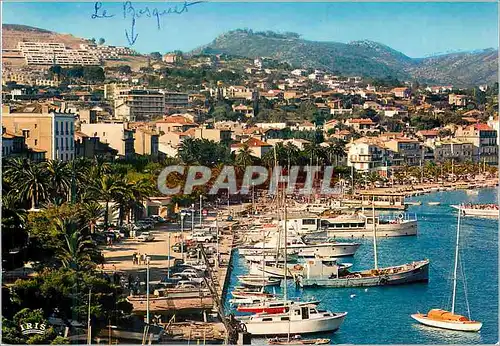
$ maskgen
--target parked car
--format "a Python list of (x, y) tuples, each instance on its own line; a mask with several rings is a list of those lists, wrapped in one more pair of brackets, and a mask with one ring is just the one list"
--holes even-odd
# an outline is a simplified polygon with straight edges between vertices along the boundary
[(152, 241), (156, 238), (149, 232), (142, 232), (137, 238), (138, 241), (145, 242)]
[[(172, 250), (177, 253), (184, 252), (182, 251), (187, 252), (189, 248), (188, 244), (186, 242), (182, 243), (178, 242), (172, 246)], [(182, 250), (181, 247), (183, 244), (184, 248)]]
[(195, 233), (192, 235), (190, 235), (186, 237), (186, 239), (191, 240), (198, 242), (203, 242), (207, 243), (215, 241), (215, 239), (214, 235), (205, 233)]
[(162, 217), (158, 215), (151, 215), (150, 218), (156, 222), (159, 223), (164, 223), (165, 221), (166, 220)]

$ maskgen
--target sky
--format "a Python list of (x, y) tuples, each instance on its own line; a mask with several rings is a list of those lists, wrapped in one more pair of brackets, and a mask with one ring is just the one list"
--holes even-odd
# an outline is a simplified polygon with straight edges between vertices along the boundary
[[(184, 13), (159, 16), (160, 28), (154, 15), (138, 17), (140, 10), (163, 12), (176, 5), (179, 12), (183, 7), (183, 3), (163, 2), (130, 2), (124, 17), (124, 2), (103, 2), (97, 13), (101, 17), (105, 9), (108, 18), (92, 18), (96, 6), (95, 2), (49, 2), (43, 3), (3, 2), (3, 23), (28, 25), (62, 33), (69, 33), (82, 38), (104, 38), (109, 45), (129, 46), (142, 53), (158, 52), (163, 53), (175, 50), (188, 51), (210, 42), (220, 34), (238, 28), (248, 28), (257, 31), (270, 30), (280, 32), (290, 31), (298, 33), (306, 40), (346, 42), (367, 39), (385, 44), (413, 58), (458, 51), (465, 51), (489, 48), (498, 48), (498, 4), (494, 2), (486, 3), (400, 3), (332, 2), (328, 3), (218, 2), (207, 2), (190, 5)], [(131, 6), (136, 14), (135, 24), (133, 18)]]

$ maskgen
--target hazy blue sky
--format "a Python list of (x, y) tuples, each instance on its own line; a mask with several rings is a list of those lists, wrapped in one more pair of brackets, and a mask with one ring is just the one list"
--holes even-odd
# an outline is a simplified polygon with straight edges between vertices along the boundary
[[(187, 51), (211, 41), (218, 35), (232, 29), (241, 28), (250, 28), (254, 30), (292, 31), (301, 34), (303, 38), (309, 40), (346, 42), (365, 39), (381, 42), (411, 57), (421, 57), (432, 54), (461, 50), (471, 50), (498, 47), (498, 3), (217, 3), (213, 2), (193, 5), (184, 13), (161, 16), (161, 30), (157, 29), (156, 18), (141, 17), (136, 20), (135, 31), (138, 36), (133, 48), (144, 53), (155, 51), (165, 52), (177, 49)], [(129, 45), (124, 32), (131, 29), (132, 17), (123, 18), (123, 2), (102, 3), (101, 14), (103, 9), (115, 17), (104, 19), (92, 19), (95, 3), (3, 3), (3, 23), (28, 25), (86, 38), (105, 38), (109, 45)], [(176, 4), (164, 1), (153, 3), (132, 3), (135, 10), (147, 8), (162, 11)]]

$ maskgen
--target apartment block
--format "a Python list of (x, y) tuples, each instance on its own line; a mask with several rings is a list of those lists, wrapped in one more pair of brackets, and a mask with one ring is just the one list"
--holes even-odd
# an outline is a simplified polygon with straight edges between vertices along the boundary
[(120, 90), (118, 95), (114, 100), (114, 114), (116, 119), (127, 121), (147, 120), (156, 117), (160, 117), (164, 114), (165, 108), (165, 102), (164, 95), (158, 91), (148, 90), (139, 90), (129, 89), (127, 90)]
[(128, 129), (125, 123), (99, 123), (95, 124), (81, 124), (81, 132), (91, 137), (98, 137), (100, 141), (109, 145), (109, 146), (117, 151), (117, 155), (128, 158), (134, 155), (134, 135), (133, 131)]
[(185, 108), (189, 107), (189, 97), (187, 93), (177, 92), (167, 91), (163, 91), (164, 97), (164, 106), (166, 111), (173, 109)]
[(466, 161), (473, 160), (474, 149), (474, 145), (468, 142), (464, 142), (457, 139), (451, 139), (447, 140), (436, 141), (432, 145), (434, 152), (434, 160), (437, 162), (442, 162), (450, 160), (460, 161), (462, 162)]
[(471, 125), (458, 127), (455, 133), (455, 138), (472, 143), (474, 147), (473, 158), (474, 162), (483, 162), (494, 165), (498, 164), (498, 148), (497, 137), (498, 139), (497, 131), (488, 125), (481, 123)]
[(350, 167), (354, 167), (355, 170), (364, 172), (368, 172), (390, 164), (389, 159), (388, 150), (383, 146), (373, 142), (366, 138), (361, 138), (348, 144), (347, 165)]
[(32, 65), (100, 65), (100, 61), (99, 58), (86, 49), (67, 49), (63, 43), (47, 42), (18, 42), (18, 49), (24, 57), (27, 64)]
[(384, 142), (384, 146), (394, 152), (394, 157), (392, 160), (394, 164), (399, 165), (403, 164), (414, 165), (418, 165), (423, 159), (423, 155), (421, 143), (417, 140), (412, 138), (406, 138), (399, 137), (391, 139)]
[(31, 149), (45, 151), (48, 159), (68, 161), (73, 159), (75, 155), (74, 141), (73, 139), (75, 128), (75, 114), (59, 112), (45, 104), (31, 104), (16, 109), (12, 107), (4, 105), (2, 108), (2, 124), (8, 132), (18, 135), (22, 135), (25, 139), (26, 146)]

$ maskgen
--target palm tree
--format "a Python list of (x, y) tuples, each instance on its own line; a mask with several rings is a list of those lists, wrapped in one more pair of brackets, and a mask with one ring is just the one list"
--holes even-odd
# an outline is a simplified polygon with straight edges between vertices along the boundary
[(183, 163), (188, 164), (193, 164), (199, 161), (198, 160), (197, 144), (193, 138), (187, 138), (182, 141), (182, 142), (179, 148), (178, 147), (178, 152), (177, 156), (181, 159)]
[(327, 148), (327, 152), (329, 156), (329, 160), (331, 164), (332, 160), (332, 156), (335, 157), (335, 166), (338, 166), (340, 156), (341, 157), (345, 157), (346, 155), (345, 149), (346, 141), (337, 139)]
[(84, 203), (82, 204), (83, 212), (83, 218), (88, 222), (90, 229), (91, 234), (95, 233), (95, 227), (97, 223), (98, 220), (103, 216), (104, 210), (103, 208), (98, 202), (94, 201), (89, 201), (91, 202)]
[(131, 193), (131, 197), (128, 201), (127, 209), (128, 208), (133, 216), (136, 217), (138, 211), (144, 210), (144, 205), (143, 203), (146, 198), (152, 195), (155, 191), (155, 186), (152, 182), (147, 179), (143, 178), (135, 182), (128, 184)]
[(119, 193), (120, 194), (124, 188), (123, 184), (121, 182), (121, 177), (114, 175), (104, 175), (97, 181), (97, 185), (93, 188), (95, 192), (100, 199), (105, 201), (105, 227), (108, 227), (109, 211), (109, 203), (116, 200), (115, 199)]
[(111, 173), (111, 165), (102, 158), (98, 156), (97, 156), (92, 160), (92, 165), (89, 172), (89, 176), (94, 180), (99, 180), (103, 175)]
[(238, 151), (235, 159), (236, 163), (237, 166), (244, 169), (245, 168), (253, 164), (256, 158), (252, 155), (252, 151), (249, 146), (245, 143), (244, 143), (240, 149)]
[(56, 198), (59, 197), (67, 197), (68, 200), (70, 190), (71, 182), (71, 173), (66, 162), (58, 160), (51, 160), (46, 162), (44, 166), (48, 173), (48, 183), (50, 184), (51, 196)]
[(5, 174), (8, 181), (12, 184), (12, 188), (16, 191), (18, 197), (30, 200), (32, 209), (35, 209), (39, 202), (47, 196), (49, 184), (47, 171), (39, 164), (37, 164), (29, 160), (20, 158), (16, 158), (8, 162)]
[(97, 252), (92, 241), (88, 235), (84, 235), (80, 229), (76, 228), (76, 224), (71, 220), (66, 220), (59, 218), (54, 220), (54, 227), (58, 233), (62, 233), (65, 241), (64, 246), (58, 249), (57, 257), (62, 263), (64, 267), (77, 270), (91, 267), (93, 263), (92, 260), (92, 255)]

